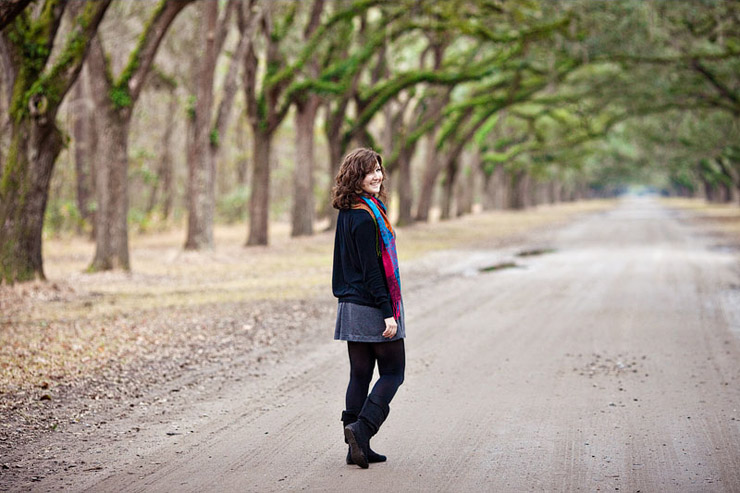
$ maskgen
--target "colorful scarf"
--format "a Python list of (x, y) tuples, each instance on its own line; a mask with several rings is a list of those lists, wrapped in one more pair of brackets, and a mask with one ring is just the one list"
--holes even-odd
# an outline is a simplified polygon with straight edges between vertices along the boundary
[(365, 210), (370, 213), (374, 220), (380, 237), (382, 241), (376, 242), (376, 252), (379, 257), (382, 257), (382, 262), (387, 283), (389, 289), (394, 318), (398, 321), (402, 311), (402, 304), (400, 278), (398, 260), (395, 242), (395, 233), (388, 218), (385, 205), (378, 199), (374, 197), (361, 196), (359, 201), (353, 208)]

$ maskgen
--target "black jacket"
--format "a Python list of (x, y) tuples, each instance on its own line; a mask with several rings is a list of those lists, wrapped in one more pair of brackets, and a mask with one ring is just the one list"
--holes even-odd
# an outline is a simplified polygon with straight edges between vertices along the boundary
[(341, 301), (380, 308), (384, 318), (393, 317), (393, 312), (382, 263), (377, 226), (374, 219), (367, 211), (360, 209), (344, 209), (339, 211), (335, 240), (332, 282), (333, 294)]

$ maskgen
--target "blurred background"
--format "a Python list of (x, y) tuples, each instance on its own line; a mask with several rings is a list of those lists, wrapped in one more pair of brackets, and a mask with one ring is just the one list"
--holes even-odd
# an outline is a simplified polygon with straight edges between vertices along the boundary
[(240, 224), (245, 245), (267, 245), (270, 240), (269, 223), (284, 224), (292, 236), (310, 235), (331, 227), (330, 191), (341, 157), (355, 146), (371, 146), (385, 157), (392, 214), (399, 225), (452, 218), (480, 210), (511, 209), (633, 192), (704, 198), (712, 201), (737, 203), (740, 172), (738, 117), (740, 110), (740, 5), (731, 1), (470, 0), (462, 1), (381, 0), (291, 1), (8, 1), (1, 4), (0, 77), (0, 233), (3, 282), (43, 278), (42, 239), (76, 234), (95, 243), (95, 253), (86, 261), (88, 270), (129, 269), (129, 234), (179, 230), (183, 247), (196, 250), (214, 247), (214, 224)]

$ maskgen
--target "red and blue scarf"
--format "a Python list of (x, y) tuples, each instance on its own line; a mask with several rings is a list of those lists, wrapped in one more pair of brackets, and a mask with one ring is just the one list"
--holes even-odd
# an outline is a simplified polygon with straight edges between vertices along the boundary
[(394, 318), (398, 321), (402, 312), (402, 304), (400, 278), (398, 260), (395, 242), (395, 233), (388, 218), (386, 207), (379, 199), (372, 197), (361, 196), (359, 201), (354, 208), (365, 210), (370, 213), (376, 224), (380, 239), (376, 244), (376, 251), (378, 256), (382, 258), (382, 262), (387, 283), (390, 295)]

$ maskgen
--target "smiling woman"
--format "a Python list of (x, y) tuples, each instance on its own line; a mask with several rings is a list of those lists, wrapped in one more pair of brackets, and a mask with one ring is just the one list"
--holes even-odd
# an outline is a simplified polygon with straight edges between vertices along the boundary
[[(371, 149), (361, 148), (349, 153), (342, 162), (333, 191), (333, 206), (339, 210), (335, 241), (332, 285), (333, 293), (339, 300), (334, 339), (347, 341), (350, 364), (350, 379), (346, 394), (346, 408), (342, 415), (345, 437), (350, 449), (345, 462), (367, 468), (369, 463), (386, 461), (386, 457), (373, 452), (369, 445), (370, 438), (375, 435), (388, 414), (390, 402), (404, 379), (405, 359), (404, 337), (405, 333), (404, 316), (394, 232), (387, 215), (385, 206), (379, 197), (384, 197), (383, 183), (385, 176), (381, 156)], [(369, 395), (367, 394), (377, 360), (380, 377)]]

